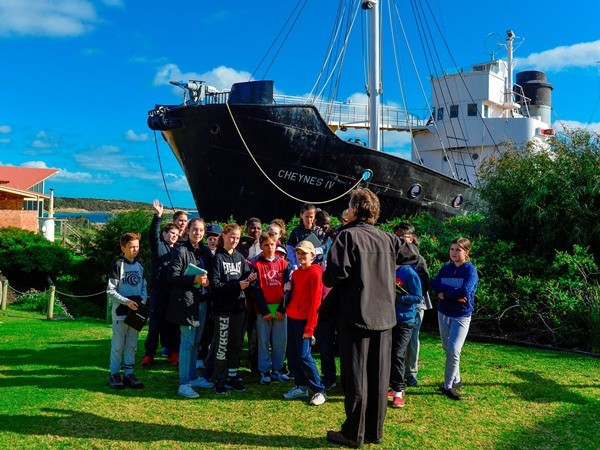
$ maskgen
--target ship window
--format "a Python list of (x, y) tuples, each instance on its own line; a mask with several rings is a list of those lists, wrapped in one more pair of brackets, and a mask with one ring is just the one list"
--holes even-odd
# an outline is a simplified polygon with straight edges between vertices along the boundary
[(483, 108), (483, 116), (481, 116), (486, 118), (489, 117), (489, 107), (488, 105), (484, 105)]
[(409, 198), (414, 199), (420, 196), (422, 192), (422, 186), (418, 184), (414, 184), (416, 185), (412, 185), (408, 191), (408, 194)]
[(459, 106), (457, 105), (451, 105), (450, 108), (450, 118), (457, 118), (458, 116)]
[(473, 160), (477, 160), (479, 157), (480, 156), (476, 153), (474, 153), (473, 155), (472, 153), (472, 158)]
[(463, 196), (459, 194), (455, 196), (452, 202), (452, 206), (455, 208), (457, 208), (461, 206), (464, 200)]
[(477, 116), (477, 104), (473, 103), (469, 103), (471, 104), (468, 104), (468, 116)]
[(444, 110), (444, 108), (443, 107), (439, 107), (437, 110), (437, 120), (443, 120)]

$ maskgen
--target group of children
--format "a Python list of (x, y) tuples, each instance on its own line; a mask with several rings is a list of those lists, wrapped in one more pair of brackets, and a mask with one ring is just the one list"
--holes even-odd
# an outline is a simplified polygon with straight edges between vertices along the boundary
[[(160, 341), (169, 361), (179, 366), (179, 395), (188, 398), (200, 397), (195, 388), (213, 388), (216, 394), (224, 394), (229, 390), (243, 393), (246, 389), (239, 372), (244, 333), (248, 332), (250, 366), (258, 372), (260, 384), (291, 380), (285, 364), (286, 357), (295, 385), (283, 396), (287, 399), (309, 399), (311, 405), (322, 405), (327, 399), (326, 392), (336, 384), (336, 367), (334, 358), (336, 318), (318, 314), (321, 302), (328, 292), (322, 281), (327, 252), (335, 235), (327, 213), (309, 204), (303, 205), (300, 212), (300, 223), (290, 234), (284, 248), (285, 224), (280, 218), (272, 221), (264, 233), (259, 218), (249, 219), (246, 224), (246, 237), (242, 238), (242, 229), (238, 224), (206, 225), (201, 217), (188, 220), (185, 213), (177, 212), (173, 221), (161, 227), (163, 206), (156, 200), (152, 205), (155, 213), (150, 230), (152, 262), (149, 303), (152, 310), (142, 366), (152, 365)], [(137, 261), (141, 237), (127, 232), (120, 239), (122, 254), (115, 263), (109, 277), (108, 295), (112, 303), (112, 335), (109, 386), (116, 389), (144, 387), (133, 373), (138, 332), (123, 321), (128, 309), (135, 310), (148, 299), (142, 264)], [(418, 336), (424, 310), (432, 307), (428, 292), (430, 281), (425, 262), (421, 256), (415, 263), (396, 267), (396, 325), (393, 330), (389, 400), (392, 407), (403, 407), (405, 387), (417, 385), (419, 341)], [(472, 310), (475, 281), (464, 296), (457, 292), (457, 281), (438, 275), (431, 284), (442, 301), (452, 298), (465, 307), (439, 308), (448, 315), (440, 319), (440, 330), (444, 322), (443, 344), (447, 352), (446, 381), (442, 390), (449, 398), (461, 398), (456, 391), (461, 385), (458, 369), (458, 359), (466, 331), (456, 338), (451, 323), (457, 316), (463, 331)], [(411, 225), (402, 222), (394, 231), (398, 236), (418, 248), (418, 240)], [(311, 354), (316, 335), (319, 342), (321, 357), (321, 374)], [(197, 368), (205, 368), (201, 377)], [(121, 379), (121, 362), (124, 374)]]

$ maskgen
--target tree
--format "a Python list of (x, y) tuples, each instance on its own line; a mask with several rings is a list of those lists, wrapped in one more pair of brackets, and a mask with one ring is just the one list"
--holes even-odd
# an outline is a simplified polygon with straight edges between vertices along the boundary
[(480, 196), (485, 202), (486, 216), (495, 223), (499, 237), (510, 240), (522, 246), (524, 251), (532, 250), (541, 255), (572, 249), (574, 245), (589, 246), (598, 261), (600, 253), (600, 136), (592, 132), (577, 129), (567, 131), (564, 136), (552, 137), (547, 152), (529, 144), (525, 149), (513, 148), (498, 157), (488, 159), (482, 168), (479, 189)]

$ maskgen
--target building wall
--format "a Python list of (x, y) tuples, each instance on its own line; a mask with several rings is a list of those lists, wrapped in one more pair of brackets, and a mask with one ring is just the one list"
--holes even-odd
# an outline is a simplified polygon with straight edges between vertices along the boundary
[(39, 229), (37, 215), (37, 211), (13, 210), (3, 209), (0, 206), (0, 228), (9, 227), (15, 227), (20, 228), (37, 233)]
[(23, 198), (21, 197), (9, 196), (4, 193), (0, 192), (0, 210), (23, 210)]

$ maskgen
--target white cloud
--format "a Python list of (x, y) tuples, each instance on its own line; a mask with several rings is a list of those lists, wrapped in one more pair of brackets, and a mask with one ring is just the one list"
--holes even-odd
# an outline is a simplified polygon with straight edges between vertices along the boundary
[(11, 126), (7, 125), (4, 125), (0, 126), (0, 133), (7, 134), (12, 132), (12, 130)]
[(173, 191), (184, 192), (189, 192), (190, 188), (186, 177), (182, 175), (178, 175), (170, 173), (166, 173), (165, 176), (169, 190)]
[(109, 172), (119, 177), (128, 178), (134, 178), (155, 181), (162, 180), (160, 173), (154, 171), (150, 171), (140, 163), (144, 161), (143, 156), (123, 153), (119, 147), (106, 145), (99, 147), (92, 147), (88, 150), (82, 153), (75, 154), (74, 158), (76, 162), (86, 169)]
[[(164, 85), (168, 85), (170, 81), (179, 81), (198, 80), (205, 81), (209, 86), (213, 86), (220, 90), (229, 89), (233, 83), (241, 82), (250, 80), (251, 76), (249, 72), (235, 70), (224, 66), (220, 66), (207, 72), (200, 74), (193, 72), (182, 72), (178, 66), (174, 64), (167, 64), (157, 69), (154, 81), (154, 86)], [(180, 93), (179, 87), (175, 89)]]
[(538, 53), (534, 53), (522, 59), (518, 59), (518, 63), (519, 67), (523, 66), (529, 68), (529, 67), (544, 71), (557, 71), (569, 67), (585, 67), (594, 66), (600, 59), (600, 40), (591, 42), (580, 43), (568, 46), (561, 46)]
[(46, 149), (56, 147), (58, 147), (58, 138), (53, 136), (49, 136), (46, 132), (42, 130), (35, 135), (36, 139), (30, 144), (32, 148), (41, 149)]
[(43, 36), (61, 37), (70, 36), (77, 36), (90, 31), (97, 20), (96, 12), (92, 2), (85, 0), (0, 0), (0, 35)]
[(138, 142), (143, 142), (148, 141), (149, 137), (148, 133), (142, 133), (138, 134), (132, 129), (125, 131), (125, 138), (127, 141)]
[[(71, 172), (66, 169), (60, 168), (56, 168), (60, 171), (51, 179), (58, 182), (68, 182), (88, 184), (110, 184), (114, 182), (111, 178), (104, 175), (97, 174), (93, 174), (86, 172)], [(47, 164), (43, 161), (27, 161), (29, 162), (22, 163), (21, 166), (35, 168), (48, 168)]]
[(577, 121), (569, 120), (564, 120), (560, 121), (553, 122), (553, 127), (557, 132), (561, 132), (567, 129), (573, 129), (577, 128), (595, 132), (600, 133), (600, 123), (598, 122), (589, 124)]
[(7, 138), (2, 138), (1, 140), (0, 138), (0, 143), (6, 144), (11, 142), (11, 140)]

